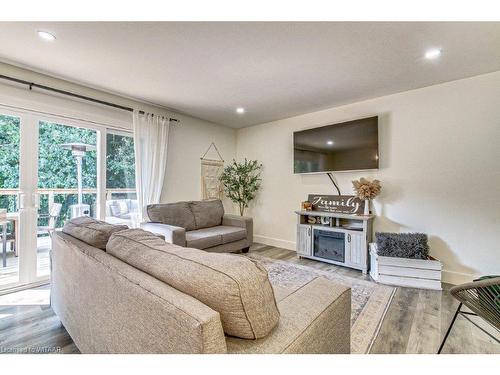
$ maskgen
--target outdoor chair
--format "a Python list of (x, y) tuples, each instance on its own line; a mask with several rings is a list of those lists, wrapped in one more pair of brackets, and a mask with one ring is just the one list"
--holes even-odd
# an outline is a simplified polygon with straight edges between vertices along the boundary
[(52, 237), (52, 235), (56, 228), (57, 219), (59, 218), (61, 212), (62, 206), (62, 204), (58, 203), (53, 203), (51, 208), (48, 214), (45, 214), (39, 215), (39, 218), (48, 218), (48, 225), (46, 226), (40, 226), (37, 228), (39, 233), (42, 232), (48, 232), (49, 236)]
[[(6, 248), (7, 243), (10, 243), (10, 250), (14, 252), (16, 257), (17, 255), (15, 228), (12, 224), (12, 230), (8, 232), (8, 226), (5, 220), (0, 227), (0, 248), (2, 252), (1, 259), (2, 257), (2, 267), (7, 267), (7, 246)], [(3, 237), (5, 234), (5, 243)]]
[[(458, 315), (461, 314), (466, 317), (467, 315), (478, 316), (482, 318), (500, 333), (500, 276), (486, 276), (469, 283), (456, 286), (450, 289), (451, 295), (460, 301), (458, 308), (448, 329), (438, 351), (438, 355), (441, 352)], [(469, 319), (472, 323), (498, 343), (500, 343), (500, 341), (490, 333), (477, 325)], [(463, 304), (473, 312), (462, 311)]]

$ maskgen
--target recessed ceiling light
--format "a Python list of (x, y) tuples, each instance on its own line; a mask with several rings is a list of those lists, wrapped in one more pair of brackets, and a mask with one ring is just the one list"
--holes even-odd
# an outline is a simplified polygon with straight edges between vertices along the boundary
[(44, 31), (37, 31), (38, 36), (43, 39), (49, 41), (53, 41), (57, 38), (54, 35), (48, 32)]
[(245, 109), (242, 107), (238, 107), (237, 109), (236, 107), (236, 111), (238, 114), (242, 114), (245, 113)]
[(327, 140), (327, 145), (332, 145), (335, 143), (331, 140), (329, 140), (328, 142)]
[(427, 59), (435, 59), (439, 57), (441, 55), (442, 51), (441, 49), (433, 48), (435, 49), (431, 49), (427, 51), (426, 50), (425, 57)]

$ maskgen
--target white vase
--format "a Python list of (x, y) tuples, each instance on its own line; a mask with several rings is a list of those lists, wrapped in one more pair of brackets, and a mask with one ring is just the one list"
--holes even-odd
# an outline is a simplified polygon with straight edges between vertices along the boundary
[(370, 200), (366, 199), (365, 201), (364, 210), (364, 215), (369, 215), (370, 211), (369, 208)]

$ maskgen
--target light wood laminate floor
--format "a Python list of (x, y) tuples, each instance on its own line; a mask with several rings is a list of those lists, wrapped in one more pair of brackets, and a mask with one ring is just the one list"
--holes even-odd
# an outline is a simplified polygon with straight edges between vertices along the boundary
[[(398, 288), (388, 309), (377, 337), (371, 349), (371, 353), (436, 353), (456, 309), (459, 304), (445, 291), (433, 291), (408, 288)], [(0, 297), (0, 353), (24, 352), (37, 353), (41, 352), (58, 353), (78, 353), (78, 350), (48, 304), (49, 286), (45, 286)], [(498, 332), (477, 317), (471, 317), (480, 329), (463, 317), (459, 316), (442, 353), (500, 353), (500, 345), (488, 336), (483, 330), (493, 333), (498, 338)], [(334, 269), (338, 273), (353, 277), (369, 280), (369, 276), (357, 271), (346, 268), (306, 259), (297, 259), (295, 252), (265, 245), (254, 245), (251, 250), (263, 256), (305, 265), (320, 269)]]

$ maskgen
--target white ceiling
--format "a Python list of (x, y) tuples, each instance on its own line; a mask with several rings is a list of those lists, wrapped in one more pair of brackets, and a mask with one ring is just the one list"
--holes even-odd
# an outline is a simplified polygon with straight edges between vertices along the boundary
[[(0, 27), (0, 59), (12, 61), (52, 75), (165, 106), (203, 119), (237, 128), (270, 121), (370, 98), (494, 71), (500, 70), (500, 23), (270, 23), (169, 23), (80, 23), (76, 22), (56, 23), (15, 23), (1, 22)], [(443, 48), (442, 57), (436, 61), (425, 60), (422, 55), (431, 47)], [(40, 29), (50, 31), (58, 37), (55, 42), (42, 41), (35, 32)], [(247, 110), (244, 115), (235, 114), (235, 108), (241, 106)]]

